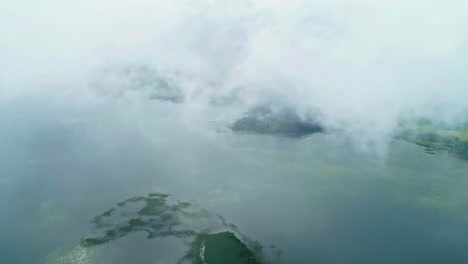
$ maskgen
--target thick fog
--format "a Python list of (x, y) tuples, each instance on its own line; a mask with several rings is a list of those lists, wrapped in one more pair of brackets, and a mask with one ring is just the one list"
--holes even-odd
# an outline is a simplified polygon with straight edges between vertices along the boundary
[(329, 129), (341, 129), (360, 138), (375, 139), (390, 135), (402, 117), (421, 115), (436, 120), (459, 122), (468, 116), (468, 75), (466, 69), (468, 58), (467, 2), (462, 0), (437, 1), (303, 0), (288, 1), (258, 0), (215, 1), (205, 0), (92, 0), (71, 1), (50, 0), (31, 0), (27, 1), (3, 1), (0, 13), (0, 103), (13, 103), (22, 98), (58, 102), (65, 108), (71, 104), (89, 110), (107, 98), (118, 96), (136, 106), (146, 95), (144, 89), (134, 90), (129, 83), (128, 67), (136, 69), (137, 75), (144, 67), (172, 86), (177, 87), (184, 96), (184, 104), (180, 106), (188, 119), (214, 118), (212, 113), (204, 109), (213, 104), (224, 104), (224, 111), (216, 111), (217, 118), (232, 121), (251, 106), (268, 103), (293, 107), (300, 115), (312, 115)]
[[(0, 263), (174, 263), (189, 252), (202, 254), (212, 246), (190, 246), (200, 235), (231, 231), (248, 246), (248, 240), (257, 241), (269, 263), (468, 263), (467, 162), (460, 157), (468, 157), (468, 0), (55, 0), (2, 0), (0, 6), (0, 249)], [(308, 131), (290, 136), (274, 136), (272, 118), (263, 123), (268, 135), (236, 132), (235, 124), (250, 117), (248, 111), (269, 108), (282, 113), (281, 125)], [(408, 127), (422, 130), (415, 121), (422, 117), (449, 125), (465, 123), (464, 131), (425, 131), (424, 145)], [(155, 203), (147, 210), (139, 197), (167, 197), (171, 203)], [(87, 247), (85, 241), (90, 238), (97, 247)], [(104, 215), (106, 223), (96, 230)]]

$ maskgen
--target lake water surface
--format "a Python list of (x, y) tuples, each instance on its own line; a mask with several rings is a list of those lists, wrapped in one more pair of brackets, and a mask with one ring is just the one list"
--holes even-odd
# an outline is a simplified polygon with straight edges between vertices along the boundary
[(308, 264), (375, 263), (468, 263), (468, 162), (442, 151), (430, 156), (421, 147), (401, 141), (390, 141), (387, 153), (378, 155), (371, 151), (358, 150), (341, 134), (317, 134), (302, 139), (226, 132), (217, 132), (208, 119), (196, 125), (178, 110), (181, 106), (164, 103), (125, 108), (119, 103), (77, 110), (64, 104), (57, 106), (17, 102), (0, 107), (0, 263), (100, 263), (175, 263), (187, 249), (187, 245), (176, 238), (147, 239), (144, 233), (138, 232), (96, 247), (82, 248), (79, 241), (94, 234), (90, 220), (125, 199), (154, 192), (170, 194), (172, 199), (192, 202), (232, 223), (249, 239), (259, 241), (265, 248), (265, 253), (272, 263)]

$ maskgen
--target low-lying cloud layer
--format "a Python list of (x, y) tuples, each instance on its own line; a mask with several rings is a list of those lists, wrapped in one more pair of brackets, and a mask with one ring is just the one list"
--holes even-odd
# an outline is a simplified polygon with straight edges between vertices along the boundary
[(131, 74), (115, 75), (126, 67), (143, 65), (156, 73), (161, 79), (180, 90), (184, 97), (185, 107), (189, 113), (202, 112), (193, 110), (216, 102), (232, 102), (226, 108), (227, 112), (241, 113), (253, 105), (272, 103), (291, 106), (301, 114), (315, 113), (318, 119), (328, 127), (343, 129), (360, 137), (377, 138), (391, 134), (402, 117), (420, 115), (439, 121), (458, 122), (467, 118), (468, 108), (468, 75), (466, 69), (468, 58), (467, 2), (462, 0), (434, 1), (305, 0), (286, 1), (272, 0), (249, 0), (223, 1), (201, 0), (84, 0), (80, 1), (30, 0), (3, 2), (0, 17), (0, 97), (2, 101), (34, 94), (59, 100), (86, 100), (111, 94), (130, 96)]

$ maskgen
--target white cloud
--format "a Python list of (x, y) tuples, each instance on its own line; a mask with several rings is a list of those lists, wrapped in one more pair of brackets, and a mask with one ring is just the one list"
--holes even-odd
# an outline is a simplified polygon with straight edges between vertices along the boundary
[(456, 119), (467, 112), (468, 93), (466, 67), (468, 56), (468, 33), (466, 29), (468, 8), (466, 1), (388, 1), (340, 0), (288, 1), (260, 0), (256, 1), (122, 0), (117, 1), (101, 0), (67, 1), (49, 0), (11, 1), (3, 3), (0, 21), (1, 42), (0, 47), (0, 96), (4, 98), (32, 93), (67, 91), (77, 95), (85, 90), (89, 91), (90, 76), (103, 67), (140, 63), (150, 65), (163, 72), (177, 73), (184, 76), (181, 86), (196, 102), (207, 102), (211, 97), (227, 94), (242, 86), (241, 96), (248, 105), (266, 98), (278, 97), (294, 105), (303, 113), (317, 108), (322, 113), (326, 123), (342, 127), (353, 133), (364, 132), (374, 135), (384, 135), (391, 131), (400, 116), (407, 113), (431, 114), (435, 118)]

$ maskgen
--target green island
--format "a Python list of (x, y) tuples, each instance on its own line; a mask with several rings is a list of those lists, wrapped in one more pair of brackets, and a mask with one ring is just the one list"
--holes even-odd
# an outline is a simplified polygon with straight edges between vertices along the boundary
[[(91, 222), (100, 235), (83, 239), (80, 244), (84, 247), (91, 247), (107, 243), (111, 241), (125, 236), (133, 232), (142, 231), (148, 233), (147, 238), (167, 237), (171, 236), (186, 240), (190, 246), (188, 252), (181, 259), (194, 264), (255, 264), (268, 263), (262, 259), (262, 247), (257, 241), (251, 241), (239, 232), (235, 226), (226, 222), (221, 216), (210, 213), (206, 210), (194, 204), (188, 202), (174, 201), (167, 201), (169, 194), (151, 193), (146, 196), (136, 196), (118, 203), (116, 208), (112, 208), (93, 218)], [(190, 226), (192, 222), (197, 222), (197, 226)], [(228, 231), (219, 232), (220, 228)]]
[(202, 264), (206, 263), (209, 264), (213, 263), (214, 264), (218, 263), (223, 264), (259, 264), (261, 263), (252, 251), (241, 241), (236, 237), (234, 233), (226, 231), (224, 232), (213, 234), (199, 234), (197, 236), (192, 244), (191, 249), (187, 257), (192, 260), (192, 263), (197, 264)]
[(463, 158), (468, 159), (468, 124), (461, 124), (456, 126), (452, 125), (438, 124), (425, 119), (417, 119), (415, 120), (407, 121), (400, 123), (400, 128), (395, 137), (401, 139), (420, 145), (426, 148), (426, 152), (433, 154), (435, 150), (445, 150), (455, 154)]
[[(458, 125), (450, 125), (438, 123), (422, 118), (413, 118), (415, 119), (401, 121), (398, 129), (394, 136), (396, 139), (400, 139), (423, 146), (428, 154), (433, 154), (438, 150), (444, 150), (468, 160), (468, 122), (462, 123)], [(319, 124), (310, 119), (306, 120), (301, 119), (295, 112), (287, 108), (281, 108), (275, 112), (269, 107), (261, 106), (253, 108), (244, 114), (244, 116), (234, 122), (230, 128), (236, 132), (246, 132), (262, 134), (271, 134), (298, 137), (324, 132), (324, 128)]]
[(323, 128), (317, 123), (310, 120), (302, 120), (295, 112), (288, 108), (284, 108), (274, 111), (270, 108), (261, 106), (263, 107), (256, 107), (248, 111), (244, 116), (237, 120), (230, 126), (233, 131), (244, 132), (250, 132), (268, 134), (277, 134), (289, 136), (303, 136), (319, 132), (323, 132)]

